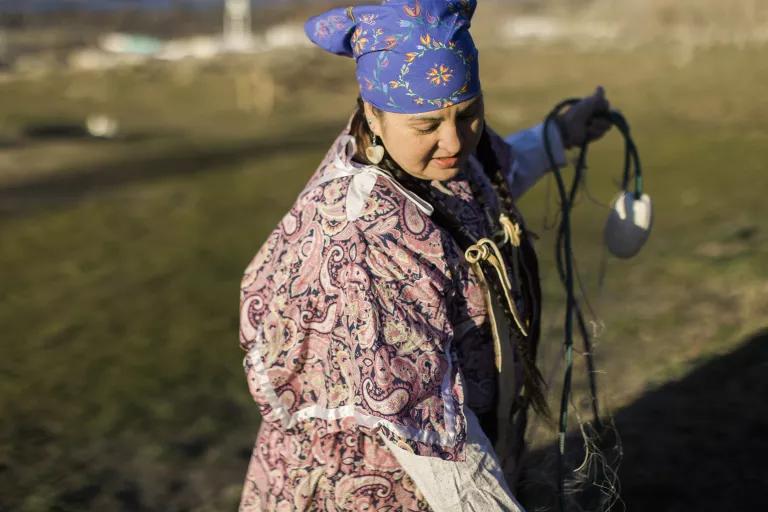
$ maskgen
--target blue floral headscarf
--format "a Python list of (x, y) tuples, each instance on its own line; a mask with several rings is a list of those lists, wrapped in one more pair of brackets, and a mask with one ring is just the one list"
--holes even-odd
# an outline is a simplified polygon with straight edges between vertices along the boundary
[(384, 111), (400, 113), (419, 113), (443, 108), (475, 97), (481, 93), (478, 70), (478, 53), (468, 29), (476, 6), (476, 0), (386, 0), (380, 5), (366, 5), (334, 9), (308, 20), (305, 25), (306, 34), (316, 44), (328, 52), (356, 58), (356, 73), (363, 99)]

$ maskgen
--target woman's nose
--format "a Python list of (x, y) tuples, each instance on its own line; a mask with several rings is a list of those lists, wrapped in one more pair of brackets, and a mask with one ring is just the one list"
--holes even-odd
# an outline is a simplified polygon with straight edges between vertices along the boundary
[(462, 135), (457, 124), (448, 122), (449, 123), (443, 123), (442, 129), (440, 135), (439, 147), (452, 156), (460, 153), (462, 146)]

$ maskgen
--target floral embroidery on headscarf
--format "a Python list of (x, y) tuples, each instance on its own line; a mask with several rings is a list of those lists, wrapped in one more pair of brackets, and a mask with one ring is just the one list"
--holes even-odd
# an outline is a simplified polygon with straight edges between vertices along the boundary
[(421, 8), (420, 4), (418, 0), (416, 0), (415, 5), (412, 7), (407, 5), (403, 6), (403, 9), (406, 14), (411, 17), (419, 17), (421, 13)]
[(333, 15), (318, 21), (315, 25), (315, 34), (318, 38), (325, 39), (337, 32), (346, 28), (346, 20), (343, 16)]
[[(402, 88), (406, 90), (406, 95), (412, 99), (416, 105), (429, 105), (438, 108), (443, 108), (459, 102), (459, 97), (469, 89), (472, 76), (470, 70), (473, 57), (464, 55), (463, 51), (451, 42), (447, 44), (434, 40), (429, 34), (423, 34), (418, 41), (422, 44), (417, 46), (418, 51), (408, 52), (405, 56), (405, 63), (401, 68), (397, 79), (389, 82), (389, 87), (393, 89)], [(410, 80), (411, 66), (420, 59), (433, 52), (448, 52), (462, 63), (462, 68), (466, 70), (463, 84), (446, 97), (428, 99), (425, 94), (420, 93), (418, 85), (412, 85)], [(433, 86), (446, 85), (451, 82), (455, 74), (454, 70), (444, 63), (438, 63), (426, 70), (427, 81)]]
[(377, 20), (378, 16), (374, 14), (364, 14), (359, 17), (361, 22), (371, 26), (375, 25)]
[[(380, 40), (385, 31), (381, 28), (376, 28), (372, 31), (359, 27), (358, 27), (351, 36), (350, 41), (354, 55), (358, 56), (366, 52), (366, 48), (381, 47)], [(382, 50), (395, 45), (397, 41), (390, 37), (388, 37)]]
[(453, 70), (442, 64), (439, 65), (435, 64), (435, 67), (431, 68), (427, 74), (427, 79), (434, 85), (446, 85), (452, 79), (453, 75)]
[[(392, 112), (417, 113), (441, 108), (473, 98), (481, 93), (476, 49), (468, 30), (477, 0), (388, 0), (379, 5), (364, 5), (332, 10), (307, 22), (307, 33), (314, 42), (330, 52), (356, 58), (356, 73), (363, 99), (381, 109)], [(338, 31), (335, 22), (341, 17), (347, 27)]]
[(362, 28), (357, 28), (352, 36), (351, 40), (355, 54), (361, 54), (364, 50), (368, 40), (365, 36), (366, 34)]

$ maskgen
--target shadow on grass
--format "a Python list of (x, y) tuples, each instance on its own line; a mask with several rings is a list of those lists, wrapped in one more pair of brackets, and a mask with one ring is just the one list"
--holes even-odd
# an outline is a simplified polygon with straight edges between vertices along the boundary
[(271, 137), (237, 142), (224, 146), (175, 148), (165, 153), (107, 163), (83, 169), (64, 170), (58, 176), (49, 176), (18, 183), (0, 188), (0, 215), (5, 219), (33, 214), (41, 210), (70, 205), (95, 194), (131, 184), (236, 167), (239, 163), (257, 158), (268, 158), (281, 154), (295, 154), (299, 151), (310, 150), (322, 154), (322, 150), (327, 148), (342, 127), (337, 123), (323, 123), (307, 126), (302, 130), (289, 133), (277, 133)]
[[(665, 385), (647, 394), (614, 415), (615, 422), (622, 439), (624, 453), (619, 472), (622, 499), (628, 511), (648, 511), (671, 512), (695, 510), (699, 512), (716, 511), (745, 511), (768, 510), (768, 361), (768, 328), (751, 336), (733, 352), (703, 364), (683, 379)], [(552, 496), (552, 487), (531, 486), (520, 495), (530, 510), (556, 510), (549, 498), (541, 497), (545, 492)], [(551, 446), (530, 454), (529, 464), (551, 459), (557, 447)], [(570, 446), (580, 446), (580, 438), (570, 439)], [(614, 510), (623, 510), (619, 503)]]

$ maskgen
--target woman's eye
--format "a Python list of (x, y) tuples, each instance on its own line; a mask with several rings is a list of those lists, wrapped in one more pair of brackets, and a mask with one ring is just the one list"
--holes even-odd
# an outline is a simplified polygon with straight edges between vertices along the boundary
[(424, 134), (428, 134), (434, 132), (437, 128), (436, 124), (431, 126), (421, 128), (417, 127), (415, 128), (418, 133)]

